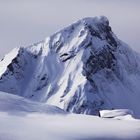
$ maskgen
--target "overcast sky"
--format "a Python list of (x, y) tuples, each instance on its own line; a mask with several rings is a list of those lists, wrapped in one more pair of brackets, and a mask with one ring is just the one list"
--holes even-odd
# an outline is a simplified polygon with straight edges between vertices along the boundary
[(105, 15), (110, 20), (110, 24), (113, 30), (117, 36), (131, 46), (131, 47), (140, 52), (140, 0), (0, 0), (0, 58), (4, 56), (8, 52), (15, 47), (23, 46), (27, 46), (31, 44), (39, 41), (52, 34), (58, 30), (64, 27), (81, 18), (88, 17), (92, 17), (96, 16)]

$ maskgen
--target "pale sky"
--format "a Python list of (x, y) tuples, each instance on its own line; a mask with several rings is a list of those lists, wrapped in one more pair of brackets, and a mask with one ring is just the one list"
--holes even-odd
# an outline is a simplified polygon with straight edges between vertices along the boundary
[(38, 41), (42, 40), (48, 36), (68, 25), (82, 18), (87, 17), (92, 17), (96, 16), (105, 15), (109, 19), (111, 27), (116, 35), (122, 40), (128, 44), (134, 49), (140, 52), (140, 0), (0, 0), (0, 58), (1, 58), (12, 49), (16, 47), (23, 46), (27, 46)]

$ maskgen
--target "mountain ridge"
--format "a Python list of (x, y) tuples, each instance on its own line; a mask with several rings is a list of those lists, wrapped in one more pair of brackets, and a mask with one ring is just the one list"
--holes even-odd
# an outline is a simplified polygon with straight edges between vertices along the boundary
[[(140, 95), (139, 93), (140, 89), (138, 83), (140, 80), (140, 65), (139, 63), (140, 57), (137, 53), (133, 51), (124, 43), (116, 37), (109, 25), (109, 22), (107, 18), (102, 16), (98, 18), (85, 18), (55, 33), (40, 43), (35, 44), (26, 48), (22, 48), (14, 50), (14, 54), (6, 57), (0, 62), (0, 67), (4, 67), (0, 72), (0, 90), (6, 92), (19, 95), (30, 99), (48, 103), (48, 104), (55, 105), (67, 111), (76, 113), (93, 114), (98, 115), (100, 110), (118, 108), (127, 108), (133, 110), (136, 116), (140, 116), (139, 101)], [(9, 58), (10, 60), (5, 60)], [(4, 63), (7, 61), (7, 64)]]

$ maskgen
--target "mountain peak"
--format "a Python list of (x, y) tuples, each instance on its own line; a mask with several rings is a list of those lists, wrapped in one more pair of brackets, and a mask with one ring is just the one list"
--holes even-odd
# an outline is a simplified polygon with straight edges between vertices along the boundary
[(109, 21), (107, 17), (103, 16), (99, 16), (101, 17), (86, 17), (81, 20), (81, 21), (85, 22), (85, 23), (90, 25), (97, 24), (109, 25)]
[[(57, 32), (49, 37), (45, 40), (40, 42), (26, 48), (21, 48), (11, 57), (6, 56), (10, 59), (6, 64), (5, 59), (0, 62), (0, 66), (5, 68), (0, 74), (0, 90), (28, 98), (60, 107), (65, 110), (76, 113), (94, 114), (98, 114), (100, 110), (104, 109), (121, 108), (128, 108), (140, 114), (139, 103), (140, 93), (139, 95), (140, 87), (136, 84), (135, 86), (132, 81), (135, 79), (139, 84), (140, 80), (140, 57), (125, 44), (116, 37), (112, 31), (107, 18), (103, 16), (102, 17), (86, 18), (80, 20)], [(134, 100), (135, 104), (131, 104)]]
[[(68, 52), (76, 52), (76, 53), (80, 50), (87, 47), (88, 46), (93, 46), (95, 51), (99, 51), (104, 45), (103, 46), (104, 41), (107, 41), (110, 47), (112, 47), (116, 48), (118, 43), (119, 43), (117, 38), (113, 33), (110, 26), (109, 27), (109, 22), (107, 18), (103, 16), (99, 17), (92, 18), (90, 17), (84, 18), (68, 26), (52, 35), (49, 39), (49, 47), (52, 48), (61, 55), (65, 54), (66, 53), (65, 50)], [(102, 43), (95, 44), (95, 42), (100, 42)], [(48, 42), (48, 37), (47, 40)]]
[[(103, 40), (106, 39), (105, 36), (106, 33), (111, 33), (111, 27), (109, 26), (109, 22), (107, 18), (105, 16), (102, 16), (98, 17), (87, 17), (80, 20), (68, 26), (52, 35), (53, 36), (48, 37), (43, 41), (38, 42), (33, 44), (32, 45), (27, 47), (25, 50), (33, 54), (41, 53), (46, 48), (47, 50), (46, 46), (50, 48), (53, 48), (56, 52), (60, 50), (62, 46), (63, 47), (66, 49), (71, 51), (76, 50), (76, 48), (70, 48), (72, 47), (77, 47), (77, 52), (78, 50), (78, 46), (80, 46), (77, 43), (83, 43), (82, 46), (85, 46), (83, 45), (84, 43), (89, 41), (89, 45), (92, 42), (91, 39), (93, 36), (99, 38)], [(73, 43), (70, 47), (69, 42), (73, 42)], [(112, 33), (112, 35), (110, 34), (110, 37), (114, 36)], [(63, 45), (64, 43), (68, 45)], [(78, 45), (72, 45), (75, 44), (77, 44)], [(62, 54), (61, 51), (60, 54)], [(23, 49), (22, 47), (21, 50)], [(64, 50), (64, 48), (62, 49)]]

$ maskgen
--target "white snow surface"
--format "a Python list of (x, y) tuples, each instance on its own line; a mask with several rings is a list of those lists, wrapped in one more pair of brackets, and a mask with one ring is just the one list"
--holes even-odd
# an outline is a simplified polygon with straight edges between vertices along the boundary
[(69, 114), (65, 113), (60, 109), (47, 105), (30, 101), (26, 99), (13, 95), (6, 93), (0, 92), (0, 140), (57, 140), (140, 140), (140, 121), (135, 119), (131, 121), (126, 119), (118, 120), (100, 118), (96, 116), (83, 115), (73, 114)]
[(17, 115), (15, 114), (20, 115), (20, 114), (22, 115), (26, 115), (28, 113), (35, 113), (35, 112), (39, 113), (54, 114), (52, 115), (57, 114), (67, 114), (66, 112), (59, 108), (54, 106), (52, 106), (38, 102), (31, 101), (22, 97), (3, 92), (0, 92), (0, 111), (2, 112), (6, 112), (10, 114)]
[(133, 111), (136, 118), (140, 118), (140, 79), (140, 55), (129, 48), (129, 46), (118, 39), (112, 31), (107, 18), (103, 17), (97, 18), (85, 18), (57, 32), (43, 41), (32, 45), (26, 48), (21, 48), (17, 51), (13, 51), (0, 62), (0, 91), (6, 92), (22, 96), (29, 99), (57, 106), (67, 111), (76, 113), (98, 115), (100, 110), (123, 109), (129, 109)]

